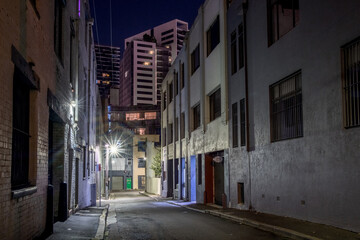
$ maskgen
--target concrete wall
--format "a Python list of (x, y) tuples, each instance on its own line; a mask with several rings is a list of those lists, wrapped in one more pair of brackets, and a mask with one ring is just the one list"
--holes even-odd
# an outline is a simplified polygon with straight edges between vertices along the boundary
[[(208, 0), (198, 9), (198, 15), (185, 39), (185, 45), (169, 71), (163, 83), (163, 89), (167, 89), (168, 94), (169, 83), (173, 82), (173, 72), (179, 72), (180, 63), (185, 62), (185, 87), (178, 96), (175, 97), (174, 101), (166, 106), (162, 106), (163, 112), (162, 123), (162, 127), (167, 129), (167, 136), (169, 132), (169, 124), (173, 124), (174, 131), (180, 131), (180, 125), (175, 130), (175, 117), (179, 118), (180, 123), (180, 112), (185, 112), (185, 139), (172, 144), (164, 145), (166, 157), (167, 160), (176, 158), (178, 159), (185, 158), (186, 174), (185, 186), (187, 190), (185, 196), (178, 196), (186, 199), (190, 199), (190, 156), (209, 152), (220, 151), (228, 148), (228, 141), (227, 108), (228, 108), (226, 68), (226, 34), (225, 36), (226, 26), (224, 1), (212, 0)], [(219, 17), (220, 29), (220, 42), (213, 50), (209, 56), (207, 56), (206, 49), (206, 33), (209, 28), (218, 16)], [(210, 122), (210, 108), (209, 95), (219, 88), (221, 89), (221, 117), (217, 118)], [(191, 73), (191, 54), (199, 45), (200, 53), (200, 67), (193, 73)], [(197, 129), (193, 129), (193, 117), (192, 108), (200, 103), (200, 125)], [(203, 202), (203, 194), (205, 185), (203, 180), (203, 184), (197, 186), (197, 202)], [(202, 165), (202, 176), (205, 175), (204, 163)], [(179, 183), (182, 181), (179, 176)]]
[[(234, 205), (239, 208), (252, 206), (255, 210), (327, 224), (360, 232), (360, 226), (358, 222), (360, 194), (354, 187), (360, 179), (359, 170), (359, 152), (360, 128), (344, 129), (342, 118), (341, 62), (340, 47), (360, 36), (360, 30), (355, 27), (360, 21), (358, 11), (360, 7), (359, 2), (355, 1), (340, 2), (332, 1), (300, 1), (300, 20), (297, 26), (269, 47), (267, 37), (267, 17), (266, 2), (249, 1), (249, 8), (247, 16), (248, 46), (250, 142), (252, 152), (246, 153), (243, 148), (230, 149), (231, 181), (231, 202), (235, 204), (237, 195), (236, 182), (245, 182), (245, 206)], [(301, 69), (303, 124), (303, 137), (276, 142), (270, 142), (269, 89), (270, 85), (297, 71)], [(239, 72), (240, 83), (230, 82), (230, 90), (241, 86), (242, 78)], [(230, 94), (230, 102), (238, 101), (236, 92)], [(232, 12), (233, 16), (228, 19), (236, 19), (236, 13)]]

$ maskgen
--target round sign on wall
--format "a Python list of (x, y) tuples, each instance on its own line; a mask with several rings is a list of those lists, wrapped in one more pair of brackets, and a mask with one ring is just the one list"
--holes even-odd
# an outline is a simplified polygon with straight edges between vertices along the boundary
[(221, 163), (223, 160), (224, 159), (220, 156), (215, 156), (213, 159), (213, 161), (217, 163)]

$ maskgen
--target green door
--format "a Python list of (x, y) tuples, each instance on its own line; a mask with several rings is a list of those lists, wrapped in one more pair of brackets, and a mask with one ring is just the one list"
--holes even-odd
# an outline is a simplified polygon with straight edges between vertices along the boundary
[(130, 178), (126, 178), (126, 189), (132, 189), (132, 179)]

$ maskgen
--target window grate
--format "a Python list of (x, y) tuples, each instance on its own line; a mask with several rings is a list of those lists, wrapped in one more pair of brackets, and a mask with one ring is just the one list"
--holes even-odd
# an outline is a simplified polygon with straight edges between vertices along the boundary
[(270, 91), (271, 105), (270, 109), (271, 115), (271, 142), (282, 140), (294, 138), (303, 136), (303, 127), (302, 104), (301, 77), (301, 73), (300, 71), (282, 80), (277, 83), (270, 86)]
[(353, 127), (360, 126), (360, 38), (356, 41), (342, 48), (342, 77), (343, 99), (343, 109), (344, 127), (349, 128)]

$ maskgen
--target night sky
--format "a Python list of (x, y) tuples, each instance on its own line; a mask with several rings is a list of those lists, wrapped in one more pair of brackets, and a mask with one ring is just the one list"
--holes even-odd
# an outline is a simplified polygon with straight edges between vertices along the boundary
[[(104, 45), (111, 45), (110, 35), (110, 1), (111, 1), (112, 27), (112, 45), (120, 47), (122, 52), (124, 45), (124, 39), (128, 37), (161, 24), (176, 18), (188, 22), (190, 28), (197, 15), (199, 7), (206, 0), (90, 0), (90, 4), (92, 9), (92, 17), (96, 20), (94, 24), (94, 36), (95, 42)], [(95, 16), (94, 8), (96, 12)]]

